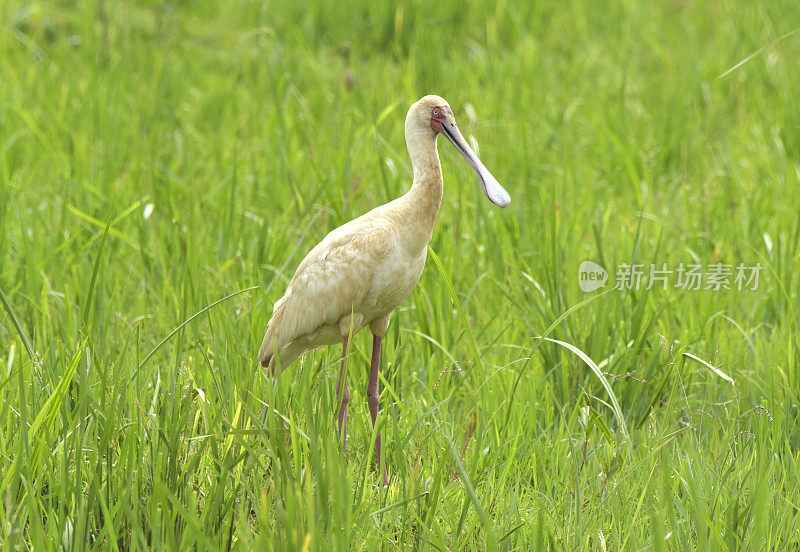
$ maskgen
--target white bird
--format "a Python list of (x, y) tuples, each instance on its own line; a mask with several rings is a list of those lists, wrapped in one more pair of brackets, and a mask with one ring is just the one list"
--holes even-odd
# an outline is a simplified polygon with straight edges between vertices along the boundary
[[(511, 200), (509, 194), (488, 171), (461, 135), (448, 103), (440, 96), (430, 95), (422, 98), (410, 107), (405, 122), (405, 137), (413, 168), (413, 184), (406, 194), (359, 217), (330, 232), (301, 262), (284, 295), (276, 302), (259, 354), (260, 364), (273, 375), (277, 364), (284, 369), (306, 351), (341, 341), (343, 345), (337, 396), (341, 400), (338, 416), (338, 429), (340, 437), (344, 428), (343, 447), (346, 452), (346, 414), (350, 395), (344, 367), (349, 337), (367, 326), (374, 337), (367, 394), (373, 426), (376, 421), (379, 404), (378, 381), (381, 341), (387, 329), (392, 312), (406, 299), (420, 278), (443, 193), (443, 180), (437, 147), (437, 134), (444, 134), (475, 170), (488, 199), (500, 207), (508, 206)], [(375, 440), (376, 460), (381, 471), (380, 431)], [(384, 467), (383, 474), (384, 483), (389, 483)]]

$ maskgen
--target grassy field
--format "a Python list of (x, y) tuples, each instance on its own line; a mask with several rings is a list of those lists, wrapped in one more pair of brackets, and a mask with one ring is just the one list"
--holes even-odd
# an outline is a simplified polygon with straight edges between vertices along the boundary
[[(85, 550), (796, 550), (800, 549), (800, 103), (800, 32), (800, 11), (795, 1), (486, 3), (408, 1), (391, 7), (358, 2), (32, 2), (0, 1), (0, 550)], [(358, 335), (349, 360), (352, 393), (348, 455), (341, 454), (334, 430), (338, 346), (310, 353), (274, 382), (262, 374), (255, 359), (270, 311), (305, 252), (334, 227), (406, 191), (411, 178), (402, 125), (409, 104), (428, 92), (448, 98), (463, 131), (514, 200), (505, 211), (486, 202), (470, 169), (447, 142), (440, 140), (446, 193), (420, 285), (396, 314), (384, 344), (380, 421), (391, 484), (381, 489), (371, 454), (372, 433), (366, 399), (370, 336)], [(693, 290), (676, 287), (680, 264), (762, 266), (757, 287)], [(673, 269), (667, 288), (613, 289), (616, 270), (626, 263)], [(577, 269), (590, 259), (610, 272), (608, 285), (588, 294), (580, 290)]]

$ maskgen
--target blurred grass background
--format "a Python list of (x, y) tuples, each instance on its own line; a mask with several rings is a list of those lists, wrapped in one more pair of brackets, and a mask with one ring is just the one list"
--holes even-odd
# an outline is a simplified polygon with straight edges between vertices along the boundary
[[(0, 536), (5, 550), (228, 550), (773, 550), (800, 547), (800, 432), (798, 428), (798, 252), (800, 236), (800, 34), (800, 10), (794, 1), (498, 3), (237, 2), (0, 2), (0, 466)], [(428, 92), (445, 96), (485, 163), (512, 194), (512, 207), (502, 211), (485, 201), (471, 171), (447, 142), (441, 144), (446, 191), (426, 270), (417, 289), (393, 319), (383, 353), (381, 424), (392, 484), (381, 491), (370, 457), (371, 428), (366, 401), (369, 336), (359, 336), (349, 361), (353, 393), (348, 456), (339, 453), (334, 428), (337, 347), (311, 353), (274, 383), (259, 372), (255, 358), (270, 310), (305, 252), (334, 227), (404, 192), (412, 180), (401, 127), (408, 105)], [(578, 289), (578, 265), (589, 258), (613, 271), (621, 263), (763, 265), (757, 290), (694, 291), (654, 289), (585, 294)], [(596, 373), (569, 347), (536, 339), (545, 334), (586, 354), (612, 384), (629, 440)], [(695, 355), (733, 378), (734, 386), (684, 353)]]

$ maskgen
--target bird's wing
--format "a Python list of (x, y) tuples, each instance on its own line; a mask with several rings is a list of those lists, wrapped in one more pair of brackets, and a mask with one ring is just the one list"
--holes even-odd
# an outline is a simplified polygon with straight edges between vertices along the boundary
[(332, 232), (302, 260), (283, 297), (276, 304), (268, 329), (276, 343), (287, 344), (314, 331), (324, 325), (335, 324), (343, 317), (357, 310), (370, 290), (376, 266), (387, 257), (394, 245), (394, 236), (385, 221), (375, 220), (361, 224), (356, 228), (343, 228), (341, 233)]
[(326, 255), (335, 248), (347, 245), (356, 235), (368, 232), (376, 232), (391, 226), (391, 222), (385, 218), (385, 214), (387, 210), (391, 211), (391, 207), (395, 202), (390, 203), (377, 207), (366, 213), (334, 229), (318, 244), (309, 252), (300, 264), (292, 280), (303, 273), (308, 266)]
[[(300, 275), (304, 274), (308, 267), (328, 255), (337, 248), (347, 245), (356, 235), (364, 232), (368, 232), (372, 229), (371, 225), (359, 224), (359, 219), (355, 219), (333, 230), (308, 253), (299, 265), (290, 283), (289, 288)], [(278, 305), (276, 302), (276, 309)]]

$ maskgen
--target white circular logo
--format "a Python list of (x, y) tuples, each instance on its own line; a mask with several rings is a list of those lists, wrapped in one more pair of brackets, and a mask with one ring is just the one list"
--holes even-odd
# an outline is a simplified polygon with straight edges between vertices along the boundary
[(594, 291), (605, 286), (608, 280), (608, 273), (602, 266), (592, 261), (582, 261), (579, 267), (579, 285), (581, 290), (586, 293)]

